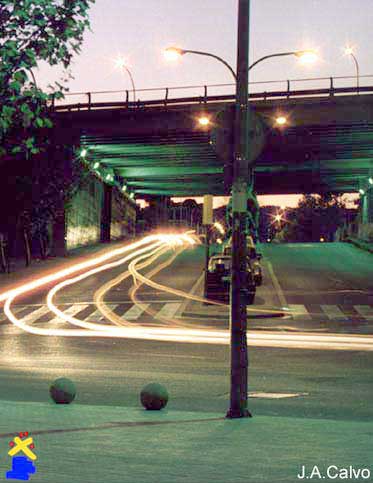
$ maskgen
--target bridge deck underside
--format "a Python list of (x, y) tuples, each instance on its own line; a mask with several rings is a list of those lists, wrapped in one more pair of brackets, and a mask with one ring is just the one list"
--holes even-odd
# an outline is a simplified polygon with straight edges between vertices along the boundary
[[(99, 162), (101, 166), (112, 169), (116, 177), (127, 184), (138, 195), (194, 196), (208, 193), (219, 195), (228, 194), (228, 185), (224, 181), (225, 165), (229, 164), (226, 153), (231, 151), (232, 137), (229, 133), (232, 128), (232, 119), (220, 121), (219, 115), (227, 109), (227, 105), (203, 104), (192, 106), (182, 106), (128, 110), (123, 109), (69, 112), (57, 114), (66, 131), (72, 127), (79, 133), (80, 143), (88, 148), (88, 160), (92, 163)], [(263, 121), (265, 134), (264, 147), (254, 164), (255, 174), (255, 189), (258, 194), (311, 193), (326, 191), (343, 192), (356, 192), (373, 173), (373, 95), (317, 99), (265, 101), (255, 103), (252, 108)], [(290, 123), (282, 129), (274, 127), (273, 120), (277, 112), (288, 112)], [(213, 121), (208, 129), (201, 129), (196, 120), (201, 113), (209, 114)]]
[[(255, 188), (258, 194), (307, 193), (326, 191), (347, 192), (356, 191), (373, 170), (373, 124), (356, 124), (354, 125), (293, 127), (282, 131), (271, 131), (267, 133), (266, 146), (255, 163)], [(154, 195), (190, 196), (211, 193), (217, 195), (227, 194), (227, 188), (224, 182), (224, 162), (215, 151), (209, 133), (184, 132), (168, 133), (162, 136), (110, 136), (86, 135), (82, 137), (81, 144), (89, 146), (90, 162), (99, 161), (101, 165), (111, 168), (137, 194)]]

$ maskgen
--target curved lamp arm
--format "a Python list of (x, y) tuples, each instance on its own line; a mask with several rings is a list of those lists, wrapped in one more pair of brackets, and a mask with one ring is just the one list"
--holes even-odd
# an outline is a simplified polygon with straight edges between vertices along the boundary
[(255, 66), (259, 63), (267, 59), (275, 57), (290, 56), (292, 55), (299, 56), (304, 52), (300, 51), (291, 51), (293, 52), (288, 52), (272, 54), (264, 56), (255, 61), (254, 63), (249, 66), (249, 71)]
[(182, 55), (188, 53), (190, 53), (204, 56), (211, 57), (217, 60), (223, 64), (228, 68), (234, 79), (235, 83), (237, 82), (237, 76), (233, 69), (225, 60), (218, 56), (207, 52), (191, 50), (179, 49), (180, 54)]

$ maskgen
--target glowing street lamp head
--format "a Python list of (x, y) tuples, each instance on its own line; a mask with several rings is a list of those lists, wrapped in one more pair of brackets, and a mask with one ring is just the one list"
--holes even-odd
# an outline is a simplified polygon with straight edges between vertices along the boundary
[(175, 61), (179, 59), (184, 53), (185, 52), (181, 49), (176, 47), (168, 47), (170, 48), (166, 48), (163, 52), (163, 54), (166, 60), (171, 61)]
[(115, 67), (120, 70), (126, 68), (128, 68), (128, 64), (129, 65), (126, 59), (122, 57), (117, 57), (114, 61)]
[(275, 214), (275, 221), (280, 222), (282, 218), (281, 215), (277, 214), (276, 216)]
[(87, 153), (87, 149), (83, 148), (80, 153), (80, 155), (82, 158), (86, 157)]
[(277, 116), (275, 120), (277, 125), (279, 126), (283, 126), (287, 124), (287, 118), (284, 116)]
[(362, 195), (365, 195), (365, 190), (363, 189), (359, 189), (359, 193)]
[(372, 185), (373, 185), (373, 179), (371, 176), (368, 180), (369, 184)]
[(210, 119), (206, 116), (202, 116), (198, 118), (198, 121), (199, 125), (203, 126), (204, 127), (208, 126), (210, 123)]
[(353, 47), (349, 46), (347, 46), (344, 51), (345, 53), (345, 55), (350, 55), (354, 54), (354, 51)]
[(318, 58), (317, 52), (314, 50), (306, 50), (302, 51), (295, 52), (295, 54), (302, 64), (310, 64), (315, 62)]

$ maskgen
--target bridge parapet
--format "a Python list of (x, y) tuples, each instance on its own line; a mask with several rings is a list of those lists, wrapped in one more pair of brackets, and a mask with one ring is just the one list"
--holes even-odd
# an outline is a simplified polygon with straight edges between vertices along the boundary
[[(140, 89), (135, 91), (140, 97), (136, 102), (130, 101), (133, 91), (127, 90), (84, 92), (70, 93), (66, 94), (64, 99), (53, 103), (52, 108), (58, 111), (71, 110), (112, 109), (116, 108), (125, 109), (135, 109), (147, 107), (166, 107), (179, 106), (183, 104), (198, 104), (225, 103), (234, 102), (235, 96), (235, 84), (214, 84), (210, 85), (186, 86)], [(356, 86), (356, 77), (347, 76), (271, 81), (250, 82), (249, 87), (250, 91), (249, 98), (253, 101), (261, 100), (303, 98), (319, 96), (329, 97), (353, 94), (373, 94), (373, 75), (359, 76), (360, 86)], [(311, 83), (313, 87), (308, 87)]]

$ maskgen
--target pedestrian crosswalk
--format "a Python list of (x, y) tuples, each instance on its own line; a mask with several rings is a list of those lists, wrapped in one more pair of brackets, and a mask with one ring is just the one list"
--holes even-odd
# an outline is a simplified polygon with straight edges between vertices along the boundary
[[(66, 322), (51, 312), (46, 305), (37, 306), (33, 305), (28, 306), (16, 306), (11, 310), (18, 318), (28, 325), (42, 323), (48, 323), (48, 325), (56, 327)], [(108, 322), (103, 314), (98, 310), (94, 304), (86, 304), (77, 303), (60, 307), (64, 314), (75, 317), (80, 320), (92, 323), (104, 323)], [(122, 317), (125, 321), (136, 321), (141, 322), (146, 318), (148, 319), (153, 317), (146, 312), (151, 304), (143, 302), (137, 305), (129, 303), (117, 304), (106, 304), (107, 307), (118, 316)], [(169, 302), (165, 303), (156, 303), (152, 304), (156, 309), (152, 311), (154, 318), (171, 318), (178, 312), (182, 304), (181, 302)], [(3, 311), (0, 315), (0, 325), (8, 320)]]
[(131, 321), (136, 320), (146, 311), (149, 306), (149, 304), (144, 304), (140, 305), (134, 305), (129, 308), (123, 315), (123, 319)]
[(311, 320), (311, 316), (304, 305), (296, 304), (289, 304), (289, 308), (293, 318), (295, 319), (310, 320)]
[[(317, 320), (332, 321), (343, 323), (356, 322), (368, 323), (373, 321), (373, 305), (334, 305), (328, 304), (314, 305), (290, 304), (285, 308), (285, 313), (296, 322)], [(108, 302), (107, 307), (117, 315), (127, 321), (141, 323), (149, 322), (149, 319), (170, 319), (181, 316), (180, 311), (182, 305), (181, 301), (154, 302), (148, 303), (144, 301), (138, 304), (133, 304), (129, 302), (113, 304)], [(52, 313), (46, 305), (25, 305), (12, 307), (12, 312), (26, 324), (46, 324), (57, 327), (66, 322)], [(94, 304), (75, 303), (77, 304), (67, 304), (59, 308), (67, 315), (73, 316), (80, 320), (93, 323), (110, 323)], [(0, 327), (8, 321), (4, 312), (0, 312)]]
[(336, 305), (321, 305), (320, 307), (328, 319), (335, 320), (348, 320), (348, 318), (346, 314)]
[(373, 306), (369, 305), (318, 305), (307, 306), (299, 304), (288, 304), (288, 314), (295, 320), (306, 321), (323, 318), (327, 320), (343, 321), (356, 320), (373, 321)]

